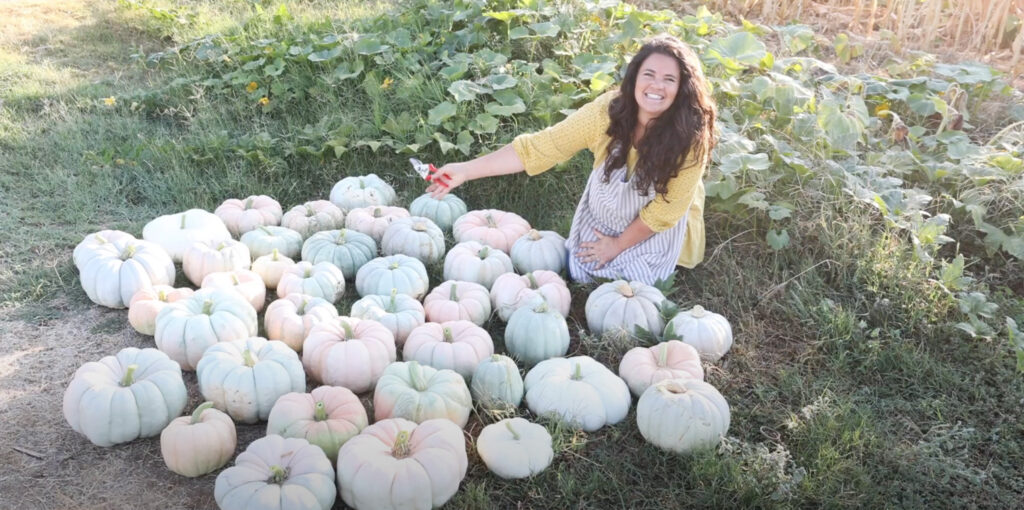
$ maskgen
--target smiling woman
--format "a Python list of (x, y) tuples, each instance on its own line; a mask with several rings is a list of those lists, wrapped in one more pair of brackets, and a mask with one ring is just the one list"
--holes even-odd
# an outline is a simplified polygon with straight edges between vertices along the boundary
[(578, 205), (566, 243), (570, 254), (568, 264), (572, 278), (585, 283), (597, 278), (623, 278), (651, 284), (672, 274), (677, 265), (692, 268), (703, 259), (704, 241), (703, 207), (705, 194), (701, 178), (713, 145), (716, 110), (698, 58), (691, 49), (674, 37), (662, 35), (647, 41), (630, 61), (620, 89), (607, 92), (557, 124), (539, 132), (522, 135), (498, 151), (467, 162), (448, 164), (438, 170), (447, 177), (447, 186), (432, 184), (428, 189), (436, 199), (471, 179), (521, 172), (534, 176), (568, 159), (584, 148), (594, 153), (594, 168)]

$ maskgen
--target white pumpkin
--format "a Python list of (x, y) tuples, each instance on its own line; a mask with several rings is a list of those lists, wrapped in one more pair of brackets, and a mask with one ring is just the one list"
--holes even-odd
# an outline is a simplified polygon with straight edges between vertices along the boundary
[(63, 415), (73, 430), (86, 436), (92, 443), (104, 447), (131, 441), (137, 438), (154, 436), (183, 411), (187, 402), (187, 391), (178, 365), (163, 353), (153, 348), (139, 349), (130, 347), (121, 350), (114, 356), (107, 356), (96, 362), (87, 362), (76, 371), (63, 396)]
[(463, 200), (451, 193), (447, 194), (440, 200), (434, 199), (430, 193), (426, 193), (417, 198), (410, 204), (409, 211), (412, 216), (422, 216), (430, 219), (443, 230), (450, 231), (455, 220), (468, 212), (468, 208)]
[(514, 242), (510, 252), (510, 256), (516, 270), (524, 274), (532, 271), (545, 270), (560, 273), (565, 268), (568, 257), (568, 251), (565, 244), (566, 239), (557, 232), (553, 231), (539, 231), (532, 229)]
[(295, 265), (295, 261), (288, 257), (282, 255), (276, 249), (270, 254), (261, 256), (255, 259), (251, 266), (251, 270), (260, 276), (264, 283), (267, 289), (276, 289), (282, 276), (287, 269)]
[(393, 333), (397, 347), (402, 347), (413, 329), (425, 323), (425, 315), (423, 305), (413, 297), (393, 291), (390, 296), (376, 295), (369, 295), (353, 303), (350, 316), (362, 319), (367, 319), (379, 322)]
[(375, 258), (360, 268), (356, 275), (355, 283), (357, 292), (361, 296), (378, 295), (390, 295), (393, 291), (411, 296), (418, 300), (423, 298), (429, 287), (429, 280), (426, 268), (421, 260), (402, 254)]
[(505, 355), (493, 354), (480, 362), (474, 371), (471, 383), (471, 392), (473, 400), (488, 410), (505, 410), (509, 408), (516, 409), (520, 404), (524, 394), (524, 386), (523, 379), (514, 360)]
[(303, 243), (303, 236), (295, 231), (285, 227), (275, 226), (261, 226), (242, 234), (240, 241), (249, 248), (251, 258), (255, 259), (277, 251), (292, 259), (299, 257)]
[(139, 290), (159, 285), (173, 285), (175, 278), (175, 268), (171, 259), (162, 248), (155, 244), (140, 240), (126, 238), (118, 236), (116, 240), (94, 246), (89, 254), (80, 253), (80, 260), (84, 261), (80, 269), (80, 284), (90, 300), (100, 305), (112, 308), (126, 308), (130, 303), (132, 298)]
[(345, 277), (341, 270), (329, 262), (322, 262), (315, 264), (306, 261), (302, 261), (285, 270), (278, 283), (276, 292), (279, 297), (285, 297), (293, 293), (304, 294), (324, 299), (335, 304), (342, 296), (345, 290)]
[(182, 267), (184, 273), (194, 285), (200, 286), (202, 281), (208, 274), (216, 272), (231, 271), (238, 269), (249, 269), (251, 265), (251, 255), (248, 247), (239, 241), (231, 240), (212, 242), (197, 242), (187, 248), (183, 256)]
[(267, 435), (275, 434), (285, 437), (295, 437), (302, 438), (321, 448), (332, 462), (336, 462), (338, 451), (343, 444), (356, 435), (368, 425), (368, 417), (366, 411), (358, 397), (348, 389), (343, 387), (321, 386), (308, 393), (290, 393), (280, 397), (274, 405), (268, 418)]
[(279, 341), (268, 341), (260, 336), (246, 339), (217, 343), (205, 351), (196, 368), (199, 389), (205, 399), (212, 401), (217, 408), (224, 410), (235, 420), (244, 423), (254, 423), (266, 419), (278, 398), (288, 393), (304, 391), (306, 382), (302, 364), (294, 350)]
[(363, 176), (353, 176), (343, 178), (334, 185), (330, 193), (330, 201), (347, 213), (356, 208), (371, 206), (386, 206), (394, 203), (397, 195), (392, 187), (375, 174), (371, 173)]
[(343, 211), (328, 200), (314, 200), (295, 206), (284, 214), (281, 221), (281, 226), (291, 229), (299, 233), (305, 239), (317, 232), (327, 230), (335, 230), (343, 228), (345, 216)]
[(155, 340), (156, 346), (173, 360), (179, 363), (184, 370), (194, 370), (205, 350), (216, 343), (248, 338), (256, 335), (258, 330), (257, 312), (245, 299), (235, 292), (221, 289), (200, 289), (190, 297), (167, 305), (158, 315), (156, 321)]
[(301, 252), (302, 260), (313, 263), (330, 262), (340, 269), (347, 279), (354, 279), (358, 269), (377, 256), (377, 244), (370, 236), (348, 229), (318, 232), (307, 239), (302, 246)]
[(222, 220), (212, 213), (199, 209), (191, 209), (181, 213), (159, 216), (145, 225), (143, 231), (143, 238), (162, 247), (171, 257), (174, 262), (181, 262), (186, 249), (196, 242), (203, 242), (210, 243), (231, 240), (231, 234)]
[(224, 223), (233, 236), (237, 237), (262, 226), (275, 226), (279, 224), (282, 216), (282, 209), (279, 203), (271, 197), (264, 195), (248, 196), (245, 200), (235, 199), (226, 199), (214, 212)]
[(660, 308), (666, 297), (656, 287), (637, 281), (618, 280), (602, 284), (589, 295), (585, 307), (585, 313), (589, 329), (593, 335), (600, 336), (606, 333), (635, 335), (637, 326), (642, 327), (650, 332), (661, 332), (664, 327), (664, 320), (661, 315)]
[(388, 418), (403, 418), (419, 423), (436, 418), (442, 418), (450, 420), (461, 427), (465, 427), (472, 407), (471, 395), (463, 377), (451, 370), (444, 369), (438, 370), (414, 361), (392, 363), (386, 368), (378, 381), (374, 391), (373, 403), (375, 420), (379, 421)]
[(481, 431), (476, 443), (478, 453), (488, 469), (501, 478), (506, 479), (526, 478), (540, 473), (550, 465), (554, 455), (551, 436), (543, 426), (532, 423), (525, 419), (517, 417), (502, 420), (487, 426)]
[(345, 228), (357, 231), (370, 236), (379, 244), (387, 227), (396, 219), (410, 217), (409, 211), (401, 207), (389, 206), (370, 206), (350, 210), (345, 219)]
[(427, 509), (441, 507), (457, 492), (468, 466), (464, 435), (460, 428), (448, 420), (427, 420), (420, 424), (399, 418), (378, 421), (344, 444), (338, 454), (337, 475), (338, 486), (343, 502), (357, 510), (390, 510)]
[(731, 325), (725, 317), (717, 313), (709, 312), (699, 305), (695, 305), (691, 310), (681, 312), (671, 319), (666, 326), (666, 332), (671, 325), (675, 335), (681, 338), (683, 342), (693, 346), (699, 352), (702, 359), (711, 362), (716, 362), (730, 350), (733, 340)]
[(563, 356), (568, 352), (570, 338), (566, 319), (544, 301), (542, 297), (537, 296), (529, 303), (519, 308), (511, 315), (505, 329), (504, 342), (508, 353), (529, 367), (546, 359)]
[(76, 267), (80, 270), (90, 259), (99, 254), (105, 254), (109, 244), (118, 241), (131, 241), (137, 239), (132, 235), (123, 231), (113, 230), (104, 230), (89, 234), (73, 249), (73, 261)]
[(627, 384), (635, 396), (639, 397), (651, 385), (665, 379), (694, 379), (703, 380), (704, 372), (698, 352), (693, 347), (678, 340), (671, 340), (649, 347), (634, 347), (625, 354), (620, 362), (618, 372), (620, 376)]
[(337, 491), (334, 481), (334, 472), (331, 462), (320, 448), (301, 438), (286, 438), (276, 435), (270, 435), (253, 441), (237, 458), (234, 466), (224, 470), (216, 478), (214, 494), (216, 503), (221, 510), (330, 510), (335, 503)]
[(612, 425), (620, 422), (627, 416), (631, 403), (631, 395), (626, 383), (603, 365), (587, 356), (577, 356), (569, 358), (555, 358), (542, 361), (528, 372), (524, 382), (526, 391), (525, 399), (530, 410), (537, 415), (552, 413), (569, 423), (576, 425), (588, 432), (595, 431), (606, 425)]
[(302, 363), (313, 378), (325, 384), (335, 386), (343, 386), (357, 393), (363, 393), (372, 389), (388, 365), (397, 359), (397, 354), (393, 334), (377, 321), (359, 319), (348, 317), (341, 317), (336, 320), (322, 322), (313, 326), (303, 344)]
[(263, 310), (266, 299), (266, 287), (261, 277), (253, 271), (242, 269), (231, 271), (208, 273), (201, 282), (200, 288), (210, 288), (232, 290), (236, 292), (254, 307), (257, 312)]
[(431, 263), (441, 260), (446, 250), (444, 235), (440, 228), (429, 219), (422, 217), (410, 216), (412, 217), (394, 220), (386, 230), (381, 241), (381, 252), (385, 255), (391, 255), (402, 254), (416, 258), (425, 263)]
[(333, 304), (324, 299), (299, 293), (292, 293), (274, 301), (268, 306), (264, 316), (264, 326), (269, 340), (280, 340), (297, 352), (302, 350), (303, 343), (314, 325), (323, 322), (335, 320), (339, 317), (337, 310)]
[(475, 369), (480, 362), (494, 353), (494, 344), (488, 331), (468, 321), (459, 320), (442, 323), (426, 323), (414, 329), (404, 344), (403, 357), (405, 361), (417, 361), (422, 364), (438, 369), (449, 369), (461, 374), (468, 382), (472, 377)]
[(233, 457), (237, 444), (237, 435), (234, 423), (228, 415), (214, 408), (213, 403), (208, 401), (198, 406), (191, 415), (176, 418), (160, 433), (160, 444), (162, 457), (169, 470), (185, 477), (195, 477), (210, 473), (222, 467)]
[(456, 242), (475, 241), (494, 247), (505, 253), (509, 253), (514, 242), (528, 232), (531, 228), (529, 223), (523, 218), (515, 213), (491, 209), (471, 211), (458, 218), (453, 225), (453, 235)]
[(444, 280), (472, 281), (490, 289), (496, 279), (503, 274), (514, 272), (511, 260), (508, 255), (498, 249), (487, 246), (475, 241), (466, 241), (456, 245), (446, 254), (443, 271)]
[(637, 426), (643, 437), (649, 442), (662, 449), (680, 453), (687, 453), (696, 449), (715, 446), (727, 432), (730, 424), (730, 410), (725, 398), (711, 384), (695, 379), (666, 379), (651, 385), (640, 397), (637, 408)]
[(489, 293), (485, 287), (474, 282), (456, 281), (446, 281), (433, 289), (424, 300), (424, 308), (427, 321), (432, 322), (444, 322), (456, 320), (468, 320), (481, 327), (490, 316), (491, 312)]
[(192, 296), (194, 290), (190, 288), (176, 288), (166, 285), (158, 285), (141, 289), (134, 294), (129, 304), (128, 319), (133, 328), (141, 334), (152, 336), (155, 332), (156, 326), (156, 319), (160, 311), (168, 304)]
[(552, 309), (556, 310), (564, 317), (568, 317), (571, 304), (571, 295), (565, 281), (555, 272), (544, 270), (537, 270), (520, 276), (514, 273), (507, 273), (499, 276), (495, 281), (490, 290), (490, 296), (493, 308), (502, 321), (507, 321), (513, 312), (521, 306), (531, 301), (537, 296), (542, 297)]

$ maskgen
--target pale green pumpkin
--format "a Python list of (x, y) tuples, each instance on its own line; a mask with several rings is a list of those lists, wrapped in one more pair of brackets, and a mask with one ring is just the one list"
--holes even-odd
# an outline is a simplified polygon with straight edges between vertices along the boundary
[(564, 356), (568, 350), (570, 339), (566, 319), (556, 310), (552, 308), (541, 297), (536, 297), (528, 304), (517, 309), (510, 317), (505, 330), (505, 340), (506, 350), (514, 357), (529, 366), (553, 357)]
[(517, 408), (521, 403), (524, 393), (524, 383), (518, 367), (513, 359), (507, 356), (499, 354), (494, 354), (480, 361), (473, 373), (471, 384), (471, 393), (474, 400), (487, 410), (504, 410), (508, 408)]
[(362, 266), (377, 256), (377, 244), (370, 236), (352, 230), (343, 229), (339, 230), (324, 231), (314, 234), (304, 242), (301, 251), (301, 259), (312, 263), (329, 262), (340, 268), (346, 279), (353, 279)]

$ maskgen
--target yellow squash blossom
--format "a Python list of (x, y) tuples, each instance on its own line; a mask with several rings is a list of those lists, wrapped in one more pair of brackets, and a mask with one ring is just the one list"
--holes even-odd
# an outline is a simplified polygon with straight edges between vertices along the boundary
[(388, 77), (384, 79), (384, 80), (380, 87), (382, 89), (388, 89), (393, 83), (394, 82), (392, 78)]
[(116, 103), (116, 98), (112, 96), (103, 99), (105, 105), (110, 106), (114, 106)]
[(269, 104), (269, 98), (265, 97), (260, 98), (258, 102), (261, 106), (265, 106)]
[(246, 88), (246, 91), (250, 93), (255, 91), (259, 86), (257, 82), (253, 81), (248, 84)]

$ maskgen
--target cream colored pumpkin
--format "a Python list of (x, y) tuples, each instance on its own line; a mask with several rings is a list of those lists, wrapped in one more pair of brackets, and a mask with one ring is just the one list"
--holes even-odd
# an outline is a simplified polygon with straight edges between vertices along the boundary
[(357, 393), (363, 393), (372, 389), (388, 364), (396, 360), (397, 356), (394, 338), (391, 332), (378, 322), (347, 317), (341, 317), (337, 320), (325, 321), (314, 325), (303, 344), (302, 357), (303, 364), (311, 377), (325, 384), (335, 386), (343, 386)]
[(387, 206), (370, 206), (352, 209), (345, 217), (345, 228), (350, 229), (369, 235), (379, 244), (387, 227), (396, 219), (410, 217), (409, 211), (401, 207)]
[(319, 231), (343, 229), (345, 216), (341, 209), (329, 201), (325, 200), (314, 200), (295, 206), (283, 215), (281, 222), (281, 226), (291, 229), (301, 234), (304, 239)]
[(182, 262), (184, 252), (195, 242), (213, 243), (230, 240), (231, 234), (221, 219), (212, 213), (199, 209), (191, 209), (181, 213), (159, 216), (145, 225), (143, 231), (143, 238), (162, 247), (171, 257), (174, 262)]
[(503, 411), (517, 408), (521, 403), (524, 393), (524, 386), (523, 379), (514, 360), (508, 356), (497, 354), (493, 354), (480, 362), (474, 371), (471, 383), (471, 392), (473, 400), (479, 404), (485, 409)]
[(510, 256), (517, 272), (526, 274), (532, 271), (545, 270), (561, 273), (565, 267), (568, 257), (568, 251), (565, 245), (566, 240), (559, 233), (552, 231), (538, 231), (532, 229), (514, 242), (510, 251)]
[(530, 224), (520, 216), (514, 213), (492, 209), (470, 211), (457, 219), (453, 225), (453, 235), (456, 242), (475, 241), (491, 246), (505, 253), (509, 253), (514, 243), (531, 229)]
[(264, 195), (254, 195), (243, 200), (237, 199), (226, 199), (213, 213), (220, 218), (234, 237), (238, 237), (261, 226), (275, 226), (279, 224), (282, 216), (282, 209), (279, 203), (271, 197)]
[(93, 248), (90, 254), (80, 254), (80, 260), (84, 261), (80, 269), (80, 283), (87, 296), (95, 303), (112, 308), (124, 308), (128, 306), (135, 293), (142, 289), (158, 285), (173, 285), (175, 277), (175, 269), (172, 260), (160, 246), (146, 241), (119, 237), (118, 239)]
[(471, 380), (474, 371), (480, 362), (494, 353), (494, 345), (490, 335), (485, 329), (465, 320), (460, 320), (441, 323), (426, 323), (414, 329), (403, 346), (403, 361), (417, 361), (422, 364), (438, 369), (450, 369), (462, 375), (467, 381)]
[(295, 437), (302, 438), (321, 448), (333, 464), (337, 460), (338, 450), (347, 441), (356, 435), (368, 425), (368, 417), (365, 409), (357, 396), (345, 387), (321, 386), (308, 393), (290, 393), (280, 397), (274, 405), (268, 418), (267, 435), (275, 434), (285, 437)]
[(212, 242), (196, 242), (186, 250), (183, 257), (182, 266), (183, 271), (193, 284), (200, 286), (203, 280), (208, 274), (216, 272), (231, 271), (238, 269), (249, 269), (251, 265), (251, 256), (247, 246), (238, 241), (231, 240)]
[(449, 420), (428, 420), (418, 424), (401, 418), (383, 420), (369, 426), (342, 446), (338, 456), (337, 475), (338, 486), (343, 502), (357, 510), (389, 510), (428, 509), (442, 506), (457, 492), (468, 467), (468, 462), (463, 431)]
[(268, 306), (264, 316), (264, 326), (269, 340), (280, 340), (297, 352), (302, 350), (303, 342), (309, 334), (313, 326), (319, 323), (336, 320), (339, 316), (337, 310), (333, 304), (321, 298), (298, 293), (293, 293), (274, 301)]
[(403, 346), (413, 329), (425, 323), (425, 315), (423, 305), (413, 297), (393, 291), (390, 296), (374, 295), (367, 296), (353, 303), (350, 315), (357, 318), (378, 321), (393, 333), (398, 348)]
[(490, 316), (491, 310), (489, 294), (486, 288), (478, 283), (461, 281), (446, 281), (433, 289), (424, 300), (424, 308), (427, 322), (445, 322), (457, 320), (468, 320), (481, 327)]
[(463, 377), (451, 370), (444, 369), (438, 370), (415, 361), (391, 363), (384, 371), (375, 387), (373, 400), (375, 421), (379, 421), (388, 418), (403, 418), (419, 423), (436, 418), (448, 419), (462, 427), (466, 425), (472, 406), (471, 395)]
[(517, 417), (502, 420), (483, 428), (476, 442), (478, 454), (491, 472), (504, 479), (514, 479), (530, 477), (540, 473), (550, 465), (554, 455), (551, 436), (543, 426), (532, 423), (525, 419)]
[(236, 292), (250, 303), (258, 313), (264, 308), (266, 297), (266, 287), (261, 277), (253, 271), (242, 269), (230, 271), (209, 273), (203, 278), (200, 288), (210, 288), (232, 290)]
[(666, 379), (653, 384), (644, 391), (637, 405), (637, 426), (643, 437), (649, 442), (662, 449), (680, 453), (687, 453), (699, 448), (714, 447), (726, 435), (730, 424), (730, 409), (725, 399), (711, 384), (695, 379)]
[(244, 423), (255, 423), (262, 420), (266, 420), (276, 400), (287, 393), (304, 391), (306, 383), (302, 364), (297, 354), (283, 342), (267, 340), (259, 336), (246, 339), (217, 343), (205, 351), (196, 368), (198, 385), (204, 398), (213, 402), (218, 408), (226, 411), (234, 420)]
[(212, 402), (207, 401), (196, 408), (194, 412), (189, 416), (175, 418), (160, 434), (161, 455), (168, 469), (182, 476), (195, 477), (210, 473), (222, 467), (233, 457), (237, 444), (237, 440), (235, 424), (228, 415), (214, 408)]
[(733, 340), (731, 325), (725, 317), (717, 313), (709, 312), (699, 305), (690, 310), (681, 312), (670, 320), (666, 328), (666, 332), (671, 325), (675, 335), (681, 338), (683, 342), (693, 346), (699, 352), (702, 359), (711, 362), (716, 362), (730, 350)]
[(216, 343), (248, 338), (256, 335), (258, 330), (257, 314), (253, 306), (235, 292), (221, 289), (200, 289), (190, 297), (169, 304), (160, 311), (156, 319), (155, 342), (157, 347), (175, 361), (179, 363), (184, 370), (194, 370), (205, 350)]
[(242, 234), (240, 241), (249, 248), (252, 260), (273, 253), (275, 250), (292, 259), (300, 256), (303, 243), (303, 236), (295, 231), (285, 227), (275, 226), (261, 226)]
[(174, 418), (181, 414), (187, 402), (187, 391), (178, 365), (163, 353), (153, 348), (139, 349), (130, 347), (121, 350), (114, 356), (107, 356), (96, 362), (88, 362), (77, 369), (63, 396), (62, 408), (64, 416), (71, 428), (99, 446), (110, 446), (131, 441), (137, 438), (155, 436)]
[(141, 289), (134, 294), (129, 304), (128, 319), (133, 328), (141, 334), (152, 336), (155, 332), (156, 326), (156, 319), (160, 311), (169, 303), (190, 297), (195, 292), (190, 288), (174, 288), (168, 285), (158, 285)]
[(514, 273), (512, 262), (508, 255), (495, 248), (487, 246), (475, 241), (466, 241), (456, 245), (446, 254), (443, 271), (444, 280), (472, 281), (490, 289), (496, 279), (503, 274)]
[(105, 254), (111, 242), (125, 242), (137, 239), (130, 234), (122, 231), (114, 230), (103, 230), (95, 233), (88, 234), (73, 250), (73, 261), (75, 265), (79, 270), (92, 258), (99, 254)]
[(293, 293), (304, 294), (324, 299), (335, 304), (342, 296), (345, 290), (345, 277), (341, 270), (329, 262), (313, 263), (302, 261), (285, 270), (278, 283), (276, 292), (279, 297), (285, 297)]
[(215, 500), (220, 510), (330, 510), (335, 503), (337, 491), (334, 481), (334, 472), (331, 462), (320, 448), (301, 438), (286, 438), (276, 435), (270, 435), (253, 441), (237, 458), (234, 466), (224, 470), (217, 477), (214, 489)]
[(341, 179), (333, 186), (329, 197), (332, 202), (347, 213), (356, 208), (381, 205), (386, 206), (394, 203), (397, 195), (390, 185), (375, 174), (371, 173), (363, 176), (352, 176)]
[(693, 347), (678, 340), (671, 340), (649, 347), (635, 347), (627, 351), (620, 362), (618, 372), (620, 376), (627, 384), (634, 395), (638, 397), (651, 385), (665, 379), (694, 379), (703, 380), (704, 372), (698, 352)]
[(636, 327), (642, 327), (650, 332), (660, 332), (664, 327), (664, 321), (659, 310), (666, 297), (656, 288), (638, 281), (618, 280), (602, 284), (589, 295), (585, 307), (585, 314), (590, 332), (597, 337), (607, 333), (633, 335), (637, 334)]
[(529, 371), (524, 381), (526, 392), (525, 399), (530, 410), (537, 415), (552, 413), (569, 423), (574, 424), (588, 432), (596, 431), (604, 426), (619, 423), (627, 416), (631, 403), (630, 391), (625, 382), (603, 365), (587, 356), (578, 356), (569, 358), (555, 358), (542, 361)]
[(541, 296), (548, 304), (550, 308), (554, 309), (564, 317), (568, 317), (571, 304), (571, 296), (566, 282), (555, 272), (544, 270), (539, 270), (521, 275), (509, 273), (498, 276), (490, 290), (490, 297), (494, 310), (502, 321), (507, 321), (515, 310), (532, 300), (537, 296)]
[(381, 251), (384, 256), (403, 254), (417, 259), (428, 264), (441, 260), (445, 253), (446, 248), (444, 234), (439, 227), (427, 218), (412, 216), (411, 217), (394, 220), (385, 231), (381, 241)]
[(285, 271), (295, 265), (295, 260), (280, 254), (276, 249), (270, 254), (261, 256), (255, 259), (252, 264), (251, 270), (260, 276), (264, 283), (267, 289), (276, 289)]

